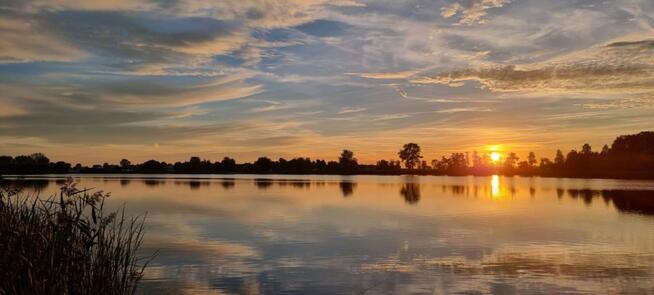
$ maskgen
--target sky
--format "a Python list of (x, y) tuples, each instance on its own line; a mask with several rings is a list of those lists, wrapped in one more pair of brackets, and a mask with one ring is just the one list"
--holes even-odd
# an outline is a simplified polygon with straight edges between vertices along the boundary
[(16, 155), (43, 152), (52, 159), (87, 164), (119, 161), (122, 157), (136, 162), (154, 159), (177, 162), (195, 155), (215, 161), (226, 155), (247, 162), (260, 156), (335, 159), (343, 148), (352, 149), (360, 162), (371, 163), (380, 159), (395, 159), (402, 145), (411, 141), (421, 145), (425, 159), (435, 159), (452, 152), (497, 149), (525, 154), (530, 151), (552, 158), (557, 148), (567, 151), (588, 142), (597, 150), (617, 136), (654, 129), (654, 1), (648, 0), (408, 0), (220, 0), (0, 0), (0, 154)]

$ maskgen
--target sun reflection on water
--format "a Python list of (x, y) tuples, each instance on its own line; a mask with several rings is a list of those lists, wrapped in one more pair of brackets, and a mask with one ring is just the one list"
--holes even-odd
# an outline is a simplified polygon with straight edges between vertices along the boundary
[(499, 176), (497, 175), (493, 175), (491, 179), (491, 195), (493, 199), (500, 199), (502, 196), (500, 189), (500, 185)]

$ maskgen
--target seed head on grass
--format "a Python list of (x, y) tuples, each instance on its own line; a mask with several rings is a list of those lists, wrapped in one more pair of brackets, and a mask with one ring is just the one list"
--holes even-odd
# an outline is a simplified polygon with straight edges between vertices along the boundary
[(108, 193), (86, 189), (79, 189), (73, 180), (69, 179), (62, 187), (58, 195), (41, 199), (38, 194), (26, 193), (15, 187), (0, 187), (0, 250), (0, 279), (0, 295), (9, 294), (134, 294), (138, 283), (148, 262), (152, 257), (137, 257), (136, 253), (142, 244), (145, 216), (137, 217), (127, 217), (124, 208), (108, 213), (104, 206)]

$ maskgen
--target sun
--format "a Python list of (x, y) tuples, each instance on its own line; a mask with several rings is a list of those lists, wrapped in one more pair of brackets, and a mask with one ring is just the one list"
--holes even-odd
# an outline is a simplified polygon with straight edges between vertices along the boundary
[(498, 162), (501, 158), (501, 154), (497, 152), (491, 152), (490, 154), (490, 158), (492, 162)]

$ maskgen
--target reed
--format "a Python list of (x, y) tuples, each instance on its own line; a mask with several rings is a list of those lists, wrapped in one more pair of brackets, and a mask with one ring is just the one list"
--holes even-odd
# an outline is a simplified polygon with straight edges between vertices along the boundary
[(109, 212), (104, 207), (108, 193), (77, 188), (74, 180), (70, 179), (61, 188), (59, 194), (44, 199), (39, 197), (39, 193), (28, 193), (13, 187), (0, 187), (0, 294), (134, 294), (145, 268), (152, 257), (137, 257), (137, 251), (142, 244), (145, 216), (135, 217), (126, 217), (124, 206), (117, 211)]

